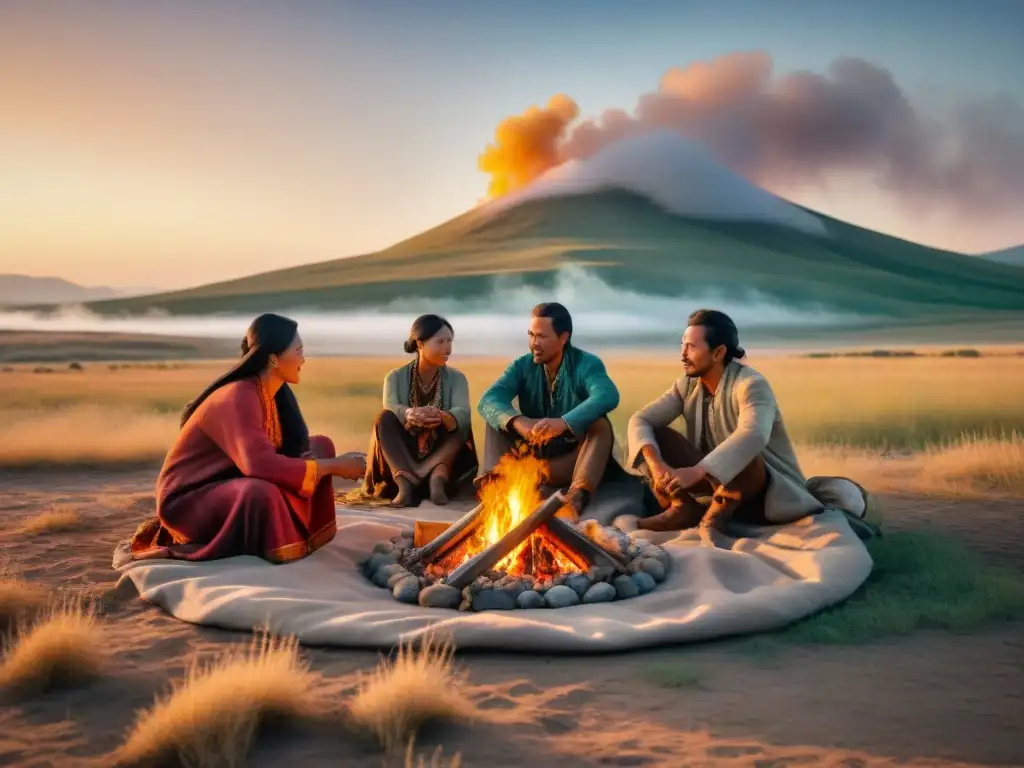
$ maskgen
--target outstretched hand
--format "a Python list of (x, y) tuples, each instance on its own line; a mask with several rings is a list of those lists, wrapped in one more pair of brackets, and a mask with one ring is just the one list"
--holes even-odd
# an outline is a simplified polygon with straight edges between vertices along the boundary
[(324, 474), (336, 475), (348, 480), (358, 480), (365, 476), (367, 464), (365, 454), (357, 452), (350, 452), (331, 459), (324, 459), (319, 462), (321, 470)]
[(565, 421), (561, 418), (545, 418), (536, 422), (533, 427), (528, 438), (532, 443), (543, 444), (555, 439), (568, 431), (568, 427)]

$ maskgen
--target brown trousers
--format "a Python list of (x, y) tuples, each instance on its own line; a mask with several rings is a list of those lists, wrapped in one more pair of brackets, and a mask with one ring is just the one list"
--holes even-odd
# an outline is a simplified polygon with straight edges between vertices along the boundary
[(371, 492), (383, 485), (385, 497), (394, 497), (397, 493), (396, 476), (403, 476), (416, 486), (427, 480), (434, 469), (439, 468), (449, 480), (453, 480), (453, 467), (467, 443), (458, 432), (441, 432), (429, 455), (421, 460), (416, 459), (417, 447), (416, 436), (410, 432), (393, 412), (385, 409), (381, 411), (374, 423), (368, 457), (367, 471), (364, 480), (364, 491)]
[(531, 446), (518, 433), (499, 430), (487, 425), (485, 438), (483, 470), (485, 474), (493, 469), (504, 455), (514, 449), (527, 450), (539, 458), (546, 460), (548, 467), (548, 484), (559, 487), (567, 486), (585, 489), (591, 493), (597, 488), (611, 458), (613, 443), (613, 431), (611, 423), (605, 416), (594, 422), (581, 440), (560, 438), (545, 446)]
[[(731, 518), (742, 522), (765, 523), (765, 497), (768, 485), (768, 476), (763, 457), (759, 455), (725, 486), (720, 486), (713, 478), (707, 477), (696, 485), (672, 496), (667, 495), (655, 488), (649, 467), (644, 461), (639, 467), (648, 481), (660, 506), (664, 509), (674, 504), (686, 507), (694, 515), (693, 526), (699, 522), (706, 509), (695, 497), (704, 496), (721, 496), (739, 501)], [(694, 467), (705, 457), (694, 444), (678, 431), (669, 427), (654, 428), (655, 439), (663, 460), (672, 468)]]

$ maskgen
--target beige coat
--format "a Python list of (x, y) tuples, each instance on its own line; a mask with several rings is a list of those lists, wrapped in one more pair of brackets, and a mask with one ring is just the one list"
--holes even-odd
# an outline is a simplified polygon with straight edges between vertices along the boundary
[[(717, 390), (711, 410), (711, 427), (716, 446), (698, 465), (719, 483), (729, 483), (758, 453), (764, 457), (770, 479), (766, 502), (766, 518), (773, 523), (786, 523), (823, 510), (823, 505), (807, 490), (806, 482), (772, 391), (766, 379), (753, 369), (733, 360), (727, 367)], [(694, 445), (698, 445), (702, 424), (702, 386), (698, 379), (682, 376), (659, 398), (632, 416), (628, 428), (628, 466), (635, 469), (643, 462), (642, 447), (655, 443), (654, 428), (667, 427), (682, 415), (680, 430)]]

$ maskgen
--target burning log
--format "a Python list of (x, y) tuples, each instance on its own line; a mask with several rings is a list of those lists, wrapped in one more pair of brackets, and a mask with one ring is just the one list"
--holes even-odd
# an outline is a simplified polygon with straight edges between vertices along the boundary
[(410, 555), (409, 562), (429, 564), (443, 557), (473, 533), (479, 524), (483, 504), (477, 506), (461, 518), (455, 522), (446, 530), (424, 546), (420, 547)]
[(554, 517), (545, 522), (546, 529), (550, 536), (561, 544), (563, 548), (570, 551), (570, 556), (577, 561), (581, 555), (592, 565), (611, 567), (616, 573), (623, 574), (627, 572), (626, 565), (617, 557), (598, 545), (591, 539), (560, 518)]
[(512, 552), (539, 528), (550, 520), (566, 503), (565, 496), (560, 492), (556, 492), (541, 504), (528, 516), (496, 542), (453, 571), (446, 580), (449, 585), (461, 590), (471, 583), (482, 574), (491, 569)]

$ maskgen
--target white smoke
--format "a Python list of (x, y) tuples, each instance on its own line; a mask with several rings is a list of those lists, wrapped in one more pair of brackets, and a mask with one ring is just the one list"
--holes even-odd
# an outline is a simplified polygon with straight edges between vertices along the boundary
[[(566, 304), (573, 316), (575, 337), (590, 348), (633, 346), (642, 348), (645, 339), (663, 339), (670, 334), (682, 334), (689, 313), (700, 307), (718, 308), (731, 316), (742, 332), (764, 328), (824, 327), (857, 325), (860, 318), (819, 307), (791, 308), (751, 291), (743, 296), (726, 297), (715, 292), (683, 293), (673, 298), (647, 296), (614, 288), (578, 266), (559, 271), (552, 291), (525, 285), (514, 276), (500, 280), (494, 293), (471, 300), (421, 300), (394, 302), (374, 310), (343, 312), (312, 312), (300, 309), (282, 312), (298, 321), (308, 354), (398, 354), (416, 315), (432, 311), (446, 316), (455, 328), (458, 355), (507, 354), (525, 350), (529, 314), (534, 305), (548, 300)], [(78, 306), (50, 314), (22, 312), (0, 312), (0, 327), (13, 330), (114, 332), (240, 340), (253, 316), (229, 313), (207, 316), (173, 316), (157, 312), (133, 316), (100, 316)]]
[(603, 147), (592, 157), (569, 160), (545, 172), (526, 186), (487, 203), (485, 210), (496, 212), (536, 199), (573, 195), (618, 188), (644, 196), (671, 212), (681, 216), (722, 220), (761, 222), (786, 226), (819, 236), (827, 236), (827, 230), (819, 218), (755, 185), (717, 160), (705, 146), (668, 131), (659, 131), (620, 139)]

